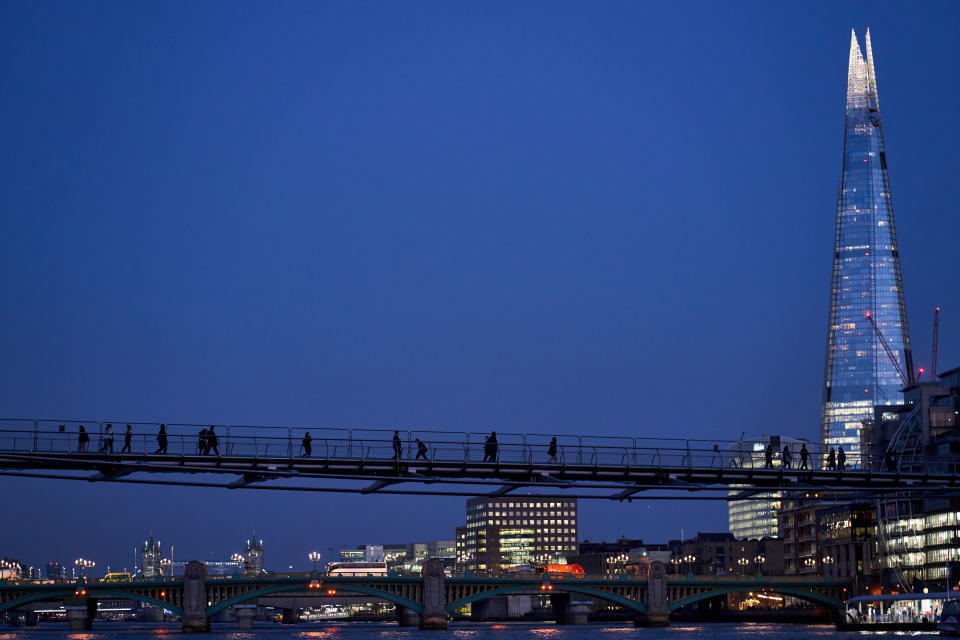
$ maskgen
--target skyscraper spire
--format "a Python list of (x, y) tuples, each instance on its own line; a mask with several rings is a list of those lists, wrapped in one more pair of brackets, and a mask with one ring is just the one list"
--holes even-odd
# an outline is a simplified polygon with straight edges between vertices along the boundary
[[(828, 446), (843, 446), (850, 462), (858, 462), (861, 449), (860, 434), (863, 421), (873, 420), (873, 406), (879, 404), (898, 404), (903, 402), (900, 390), (905, 385), (896, 368), (908, 371), (912, 368), (909, 338), (886, 155), (878, 103), (872, 47), (868, 30), (865, 40), (866, 60), (852, 30), (850, 47), (843, 161), (837, 207), (832, 283), (824, 384), (822, 423), (823, 442)], [(897, 362), (892, 363), (868, 318), (872, 317)]]

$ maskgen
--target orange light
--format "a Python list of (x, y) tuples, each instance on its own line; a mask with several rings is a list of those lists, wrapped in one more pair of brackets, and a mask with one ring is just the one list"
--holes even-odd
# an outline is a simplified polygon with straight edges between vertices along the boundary
[(166, 596), (165, 591), (161, 591), (160, 593), (160, 597), (162, 598)]
[(327, 589), (327, 595), (336, 595), (336, 589)]

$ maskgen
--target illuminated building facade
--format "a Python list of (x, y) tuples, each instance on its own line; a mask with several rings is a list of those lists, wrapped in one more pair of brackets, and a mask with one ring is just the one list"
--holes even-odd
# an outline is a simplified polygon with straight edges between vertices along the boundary
[[(843, 446), (849, 466), (859, 463), (861, 422), (872, 420), (875, 404), (902, 404), (900, 389), (905, 385), (896, 367), (908, 377), (913, 367), (898, 251), (870, 34), (867, 30), (864, 56), (853, 33), (850, 48), (843, 161), (837, 207), (822, 416), (822, 434), (825, 447)], [(876, 323), (893, 356), (891, 361), (869, 318)]]
[(252, 538), (246, 541), (244, 557), (244, 572), (250, 574), (260, 574), (264, 573), (264, 554), (263, 539), (258, 540), (254, 530)]
[(502, 496), (474, 498), (467, 501), (465, 526), (457, 528), (457, 565), (461, 570), (500, 571), (508, 567), (533, 562), (562, 562), (566, 557), (577, 553), (577, 500), (568, 498), (531, 498)]

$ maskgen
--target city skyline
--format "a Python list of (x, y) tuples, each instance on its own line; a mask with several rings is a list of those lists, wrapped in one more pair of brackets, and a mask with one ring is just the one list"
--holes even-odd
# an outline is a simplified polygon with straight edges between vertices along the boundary
[[(257, 8), (225, 15), (223, 7), (143, 7), (109, 3), (97, 16), (78, 6), (9, 4), (0, 7), (0, 52), (11, 97), (2, 108), (9, 151), (0, 162), (8, 232), (0, 239), (3, 295), (11, 310), (0, 333), (0, 414), (8, 416), (124, 416), (170, 422), (384, 427), (411, 425), (457, 430), (737, 439), (771, 433), (820, 440), (824, 317), (828, 310), (840, 116), (849, 29), (868, 27), (859, 5), (830, 7), (606, 5), (461, 6)], [(277, 564), (306, 563), (294, 551), (381, 539), (384, 523), (403, 522), (410, 540), (449, 537), (463, 515), (459, 498), (282, 495), (0, 478), (14, 522), (2, 531), (0, 554), (46, 560), (40, 550), (63, 547), (62, 561), (85, 555), (113, 565), (129, 555), (108, 539), (139, 539), (150, 530), (201, 558), (237, 552), (230, 533), (255, 529), (278, 551)], [(956, 313), (947, 297), (960, 275), (952, 255), (957, 140), (949, 122), (960, 100), (958, 89), (943, 79), (960, 8), (931, 2), (922, 12), (895, 5), (872, 6), (869, 21), (883, 78), (886, 137), (894, 179), (916, 365), (926, 367), (933, 307), (943, 304), (940, 363), (960, 363)], [(581, 503), (579, 537), (667, 539), (726, 527), (727, 505)], [(67, 542), (56, 531), (63, 521), (79, 525)]]

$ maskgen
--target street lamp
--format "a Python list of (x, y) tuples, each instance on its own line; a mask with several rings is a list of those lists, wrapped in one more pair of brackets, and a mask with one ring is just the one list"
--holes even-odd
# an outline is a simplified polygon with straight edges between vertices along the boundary
[[(835, 561), (835, 557), (828, 555), (824, 555), (822, 558), (822, 565), (832, 565)], [(826, 567), (823, 567), (822, 573), (827, 573)]]
[(675, 569), (675, 575), (679, 575), (679, 567), (683, 560), (683, 559), (677, 556), (672, 556), (670, 562), (674, 565)]
[(808, 558), (804, 560), (804, 565), (809, 569), (815, 567), (817, 561), (813, 558)]
[(238, 569), (243, 568), (245, 572), (246, 566), (245, 568), (246, 559), (244, 555), (239, 553), (233, 553), (230, 560), (238, 565)]
[(740, 575), (743, 576), (744, 574), (744, 567), (750, 563), (749, 559), (741, 557), (737, 561), (737, 563), (740, 567)]
[(698, 558), (692, 554), (688, 554), (683, 557), (682, 561), (688, 565), (687, 569), (689, 573), (692, 573), (692, 565)]
[(313, 551), (308, 554), (308, 559), (313, 562), (313, 572), (316, 573), (317, 569), (317, 564), (320, 560), (322, 556), (322, 553), (315, 551)]
[(87, 577), (87, 571), (85, 570), (95, 567), (95, 562), (81, 557), (75, 560), (74, 564), (80, 569), (82, 579)]
[(759, 554), (753, 559), (757, 566), (757, 572), (758, 574), (762, 572), (762, 566), (766, 559), (762, 554)]
[[(608, 573), (613, 573), (615, 568), (616, 569), (629, 560), (629, 556), (623, 553), (606, 558), (606, 561), (608, 565)], [(621, 567), (617, 573), (622, 573), (622, 569)]]

